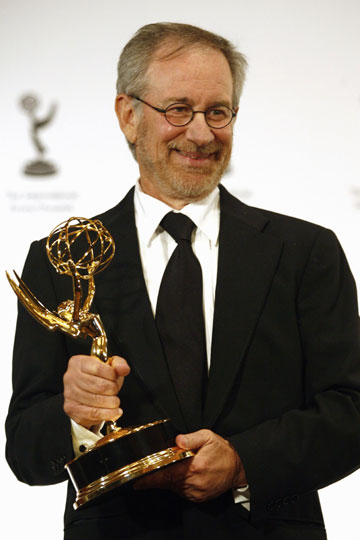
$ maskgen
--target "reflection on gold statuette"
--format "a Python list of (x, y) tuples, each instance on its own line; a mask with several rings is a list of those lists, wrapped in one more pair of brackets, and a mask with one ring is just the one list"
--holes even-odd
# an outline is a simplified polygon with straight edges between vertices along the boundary
[[(91, 354), (104, 362), (108, 362), (107, 337), (99, 315), (90, 312), (95, 293), (94, 276), (109, 265), (114, 255), (115, 249), (113, 238), (100, 221), (74, 217), (54, 228), (48, 237), (46, 246), (48, 258), (58, 273), (71, 276), (73, 284), (73, 300), (64, 300), (55, 311), (50, 311), (38, 300), (19, 276), (14, 271), (14, 280), (6, 273), (9, 283), (23, 305), (36, 320), (51, 331), (59, 330), (75, 338), (84, 338), (88, 337), (92, 338)], [(76, 509), (117, 487), (148, 473), (177, 461), (193, 456), (191, 451), (179, 449), (175, 444), (175, 432), (168, 418), (135, 427), (121, 428), (111, 421), (106, 422), (107, 434), (82, 454), (68, 463), (66, 467), (76, 491), (76, 499), (74, 505)], [(86, 280), (88, 284), (86, 297), (83, 302), (81, 280)]]

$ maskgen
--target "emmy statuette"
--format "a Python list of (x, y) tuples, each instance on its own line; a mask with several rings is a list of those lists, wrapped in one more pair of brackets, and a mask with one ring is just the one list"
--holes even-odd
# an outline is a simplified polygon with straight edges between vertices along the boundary
[(57, 168), (53, 163), (45, 159), (44, 156), (46, 149), (45, 145), (41, 141), (39, 135), (39, 131), (51, 123), (55, 115), (57, 107), (55, 104), (51, 105), (49, 112), (46, 117), (41, 118), (37, 118), (35, 112), (39, 105), (39, 99), (34, 95), (30, 94), (22, 97), (20, 101), (20, 105), (29, 116), (31, 124), (31, 140), (38, 154), (37, 159), (31, 161), (26, 164), (23, 169), (24, 174), (32, 176), (43, 177), (57, 173)]
[[(99, 315), (90, 312), (95, 293), (94, 276), (109, 265), (114, 255), (115, 245), (112, 237), (100, 221), (74, 217), (56, 226), (48, 237), (46, 246), (48, 258), (58, 273), (71, 276), (73, 284), (73, 300), (64, 300), (55, 311), (50, 311), (38, 300), (19, 276), (14, 271), (14, 280), (6, 273), (9, 282), (20, 301), (32, 316), (47, 329), (53, 331), (58, 330), (75, 338), (84, 338), (88, 337), (92, 338), (91, 355), (104, 362), (108, 362), (107, 337)], [(141, 426), (120, 428), (112, 421), (105, 422), (107, 434), (82, 454), (65, 465), (76, 491), (76, 499), (73, 506), (77, 509), (115, 488), (155, 470), (193, 456), (193, 452), (178, 448), (175, 444), (175, 432), (169, 419), (161, 419)], [(88, 280), (87, 296), (83, 302), (81, 280)]]

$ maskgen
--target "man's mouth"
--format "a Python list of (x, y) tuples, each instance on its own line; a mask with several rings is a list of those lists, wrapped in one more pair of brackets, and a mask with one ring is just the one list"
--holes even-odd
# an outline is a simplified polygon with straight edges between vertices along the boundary
[(182, 151), (178, 149), (175, 149), (178, 153), (186, 158), (188, 158), (194, 160), (206, 160), (211, 158), (214, 154), (214, 153), (193, 152), (188, 152)]

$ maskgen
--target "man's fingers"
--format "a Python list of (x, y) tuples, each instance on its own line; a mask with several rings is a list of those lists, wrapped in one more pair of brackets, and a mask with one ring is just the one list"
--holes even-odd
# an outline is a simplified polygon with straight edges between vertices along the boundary
[(198, 450), (206, 444), (211, 442), (212, 436), (212, 432), (209, 430), (203, 429), (198, 431), (184, 435), (185, 434), (181, 434), (176, 437), (176, 443), (179, 447), (183, 449), (194, 450)]
[(111, 365), (107, 363), (101, 362), (98, 358), (89, 356), (81, 356), (80, 359), (80, 365), (79, 367), (82, 372), (102, 378), (110, 380), (116, 380), (116, 375), (115, 371)]
[(77, 423), (89, 429), (93, 426), (108, 420), (116, 421), (123, 413), (122, 408), (113, 409), (89, 407), (77, 402), (69, 401), (64, 403), (64, 411)]
[(170, 489), (170, 485), (169, 478), (166, 473), (168, 472), (164, 470), (160, 470), (155, 473), (149, 474), (151, 475), (146, 475), (139, 479), (135, 481), (133, 486), (135, 490), (156, 489)]
[(98, 394), (106, 396), (110, 396), (117, 395), (119, 390), (119, 386), (116, 379), (114, 380), (105, 379), (101, 377), (86, 374), (82, 374), (84, 375), (76, 381), (74, 381), (74, 385), (83, 390), (91, 393)]
[(67, 371), (64, 375), (64, 410), (71, 418), (84, 427), (92, 426), (104, 420), (117, 420), (122, 414), (120, 407), (120, 401), (118, 394), (124, 382), (124, 378), (130, 371), (129, 367), (125, 360), (119, 357), (112, 357), (106, 365), (97, 358), (83, 355), (79, 355), (71, 358), (69, 362)]
[[(94, 357), (80, 356), (75, 356), (70, 359), (67, 371), (64, 377), (64, 384), (73, 389), (75, 386), (91, 392), (106, 395), (116, 395), (119, 391), (123, 383), (123, 377), (129, 373), (130, 369), (125, 360), (118, 357), (114, 357), (115, 361), (115, 365), (105, 364)], [(123, 375), (120, 380), (119, 375)]]
[(182, 484), (190, 465), (191, 458), (161, 469), (148, 475), (142, 477), (134, 482), (133, 488), (137, 490), (152, 489), (156, 488), (159, 489), (171, 489), (176, 490), (176, 486), (180, 483)]
[(109, 393), (108, 395), (101, 393), (93, 393), (90, 389), (78, 387), (73, 387), (71, 392), (66, 388), (64, 388), (64, 394), (65, 400), (69, 399), (90, 407), (109, 409), (119, 408), (120, 404), (120, 400), (117, 394)]

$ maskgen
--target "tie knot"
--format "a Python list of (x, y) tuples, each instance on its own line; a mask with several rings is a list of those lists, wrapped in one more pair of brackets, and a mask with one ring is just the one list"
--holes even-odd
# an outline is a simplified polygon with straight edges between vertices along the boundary
[(191, 241), (191, 235), (195, 225), (191, 219), (185, 215), (180, 213), (169, 212), (162, 220), (160, 224), (172, 237), (177, 243), (181, 240)]

